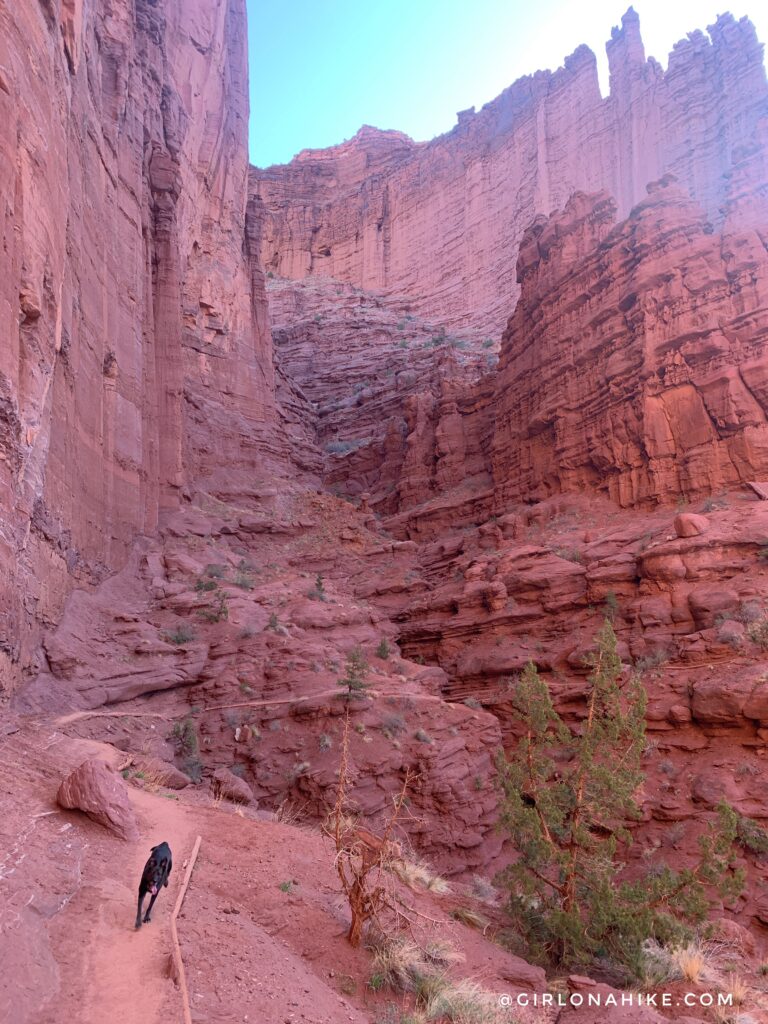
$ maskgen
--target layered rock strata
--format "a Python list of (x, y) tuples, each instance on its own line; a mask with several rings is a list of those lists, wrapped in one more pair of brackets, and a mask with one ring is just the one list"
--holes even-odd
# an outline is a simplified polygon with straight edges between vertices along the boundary
[(289, 165), (251, 170), (250, 190), (265, 203), (266, 219), (261, 252), (265, 268), (287, 278), (330, 277), (370, 290), (388, 289), (409, 296), (421, 316), (440, 319), (450, 327), (470, 325), (498, 337), (518, 295), (514, 269), (523, 232), (534, 217), (563, 207), (573, 192), (605, 190), (615, 197), (620, 219), (644, 196), (646, 183), (673, 172), (683, 188), (718, 226), (736, 149), (752, 142), (758, 123), (768, 108), (768, 90), (760, 45), (750, 21), (723, 14), (705, 33), (696, 30), (674, 47), (665, 72), (654, 58), (645, 59), (637, 15), (631, 7), (607, 44), (610, 73), (610, 96), (601, 98), (594, 55), (581, 45), (556, 72), (538, 72), (520, 79), (478, 112), (463, 111), (454, 130), (428, 143), (416, 143), (402, 134), (365, 127), (351, 140), (331, 149), (302, 151)]

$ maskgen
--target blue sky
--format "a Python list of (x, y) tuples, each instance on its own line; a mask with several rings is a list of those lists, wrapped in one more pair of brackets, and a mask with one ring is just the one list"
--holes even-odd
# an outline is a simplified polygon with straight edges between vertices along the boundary
[[(597, 54), (604, 94), (607, 90), (607, 64), (603, 47), (613, 25), (618, 25), (629, 0), (534, 0), (286, 0), (248, 0), (251, 98), (250, 160), (260, 166), (288, 161), (302, 148), (330, 146), (352, 136), (363, 123), (400, 130), (423, 141), (452, 128), (457, 111), (475, 105), (478, 109), (521, 75), (556, 66), (582, 42)], [(763, 0), (675, 0), (636, 0), (646, 52), (666, 66), (672, 44), (695, 28), (705, 29), (723, 9), (752, 18), (761, 41), (768, 41), (768, 4)]]

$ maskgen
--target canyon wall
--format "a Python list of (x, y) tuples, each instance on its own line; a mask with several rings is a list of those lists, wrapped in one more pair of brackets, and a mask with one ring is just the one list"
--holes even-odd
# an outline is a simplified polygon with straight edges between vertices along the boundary
[(250, 190), (262, 198), (267, 209), (262, 251), (265, 268), (282, 277), (329, 276), (366, 289), (383, 289), (409, 296), (419, 314), (498, 337), (519, 294), (514, 270), (522, 234), (534, 217), (563, 207), (573, 192), (605, 190), (615, 197), (620, 219), (645, 195), (645, 184), (671, 172), (717, 225), (735, 148), (752, 140), (761, 117), (768, 111), (768, 90), (760, 45), (750, 21), (723, 14), (706, 34), (695, 31), (673, 48), (666, 73), (654, 59), (645, 59), (637, 15), (630, 7), (607, 45), (610, 68), (610, 96), (601, 98), (594, 55), (582, 45), (558, 69), (523, 77), (479, 111), (463, 111), (454, 130), (428, 143), (415, 143), (400, 133), (363, 128), (352, 140), (327, 150), (304, 150), (289, 165), (251, 171)]
[[(670, 175), (653, 184), (625, 220), (617, 222), (617, 203), (606, 193), (575, 193), (560, 213), (536, 219), (523, 238), (517, 267), (522, 293), (503, 337), (498, 365), (477, 379), (483, 368), (469, 346), (465, 366), (445, 362), (434, 376), (419, 366), (420, 351), (398, 350), (413, 371), (399, 370), (401, 405), (381, 404), (387, 381), (373, 394), (362, 391), (331, 409), (339, 437), (346, 439), (364, 428), (366, 436), (328, 466), (327, 477), (352, 497), (364, 487), (377, 511), (401, 516), (389, 526), (414, 538), (433, 536), (448, 525), (482, 513), (503, 515), (517, 502), (538, 502), (561, 493), (601, 493), (623, 508), (699, 500), (768, 476), (768, 123), (750, 145), (737, 152), (719, 231)], [(318, 341), (326, 375), (342, 377), (353, 343), (340, 346), (338, 325), (331, 320), (316, 329), (338, 342), (330, 352)], [(390, 359), (396, 330), (391, 325), (389, 338), (366, 339), (382, 367)], [(287, 354), (299, 377), (305, 370), (290, 347)]]
[(0, 503), (0, 690), (11, 688), (35, 662), (38, 626), (57, 621), (72, 583), (93, 583), (121, 564), (135, 535), (152, 531), (164, 509), (173, 509), (190, 486), (229, 493), (249, 487), (276, 445), (274, 383), (263, 277), (258, 265), (260, 211), (247, 197), (247, 62), (244, 0), (199, 0), (181, 5), (170, 0), (30, 0), (0, 7), (0, 186), (4, 272), (0, 281)]
[[(621, 506), (701, 498), (749, 481), (768, 479), (768, 175), (764, 175), (766, 149), (757, 146), (744, 158), (747, 165), (758, 156), (764, 167), (754, 189), (726, 208), (723, 231), (714, 231), (700, 207), (669, 179), (656, 183), (626, 221), (615, 224), (615, 202), (605, 194), (572, 196), (563, 213), (536, 222), (524, 238), (517, 270), (523, 292), (504, 336), (492, 408), (494, 425), (490, 456), (498, 508), (510, 500), (539, 500), (558, 492), (602, 491)], [(750, 209), (747, 223), (738, 210), (744, 201)]]

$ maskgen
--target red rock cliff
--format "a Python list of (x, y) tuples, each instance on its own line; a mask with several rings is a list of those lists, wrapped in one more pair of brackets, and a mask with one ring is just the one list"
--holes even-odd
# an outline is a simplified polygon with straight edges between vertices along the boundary
[[(4, 260), (0, 288), (0, 504), (0, 682), (12, 686), (34, 659), (35, 623), (56, 621), (72, 581), (92, 581), (120, 564), (134, 535), (152, 531), (163, 508), (173, 508), (193, 479), (206, 490), (237, 490), (246, 486), (241, 442), (253, 443), (274, 415), (271, 350), (262, 275), (258, 267), (258, 210), (247, 206), (247, 66), (244, 0), (111, 0), (96, 4), (75, 0), (32, 0), (0, 7), (0, 194)], [(253, 450), (247, 472), (254, 478)]]
[(750, 480), (768, 478), (768, 199), (767, 148), (758, 141), (740, 154), (732, 179), (735, 193), (725, 206), (723, 230), (715, 232), (699, 206), (668, 178), (649, 187), (647, 196), (623, 223), (615, 224), (615, 202), (604, 193), (596, 196), (574, 195), (562, 213), (536, 222), (524, 237), (517, 268), (522, 294), (504, 337), (492, 408), (494, 426), (491, 457), (497, 504), (513, 499), (536, 500), (561, 491), (602, 490), (622, 506), (705, 496)]
[(328, 150), (303, 152), (287, 166), (252, 171), (251, 189), (263, 198), (267, 213), (262, 252), (265, 267), (284, 277), (331, 276), (367, 289), (389, 289), (410, 296), (421, 315), (499, 335), (516, 298), (515, 265), (522, 233), (534, 217), (563, 207), (573, 192), (605, 189), (616, 198), (620, 218), (644, 197), (646, 184), (670, 171), (716, 223), (726, 191), (725, 177), (736, 147), (751, 140), (768, 98), (762, 50), (750, 21), (723, 15), (708, 31), (692, 33), (673, 49), (666, 73), (654, 59), (645, 59), (637, 14), (630, 8), (607, 45), (611, 73), (609, 98), (601, 99), (594, 56), (585, 46), (577, 49), (557, 72), (539, 72), (521, 79), (477, 113), (464, 111), (453, 131), (426, 144), (416, 144), (399, 133), (363, 128), (353, 140)]

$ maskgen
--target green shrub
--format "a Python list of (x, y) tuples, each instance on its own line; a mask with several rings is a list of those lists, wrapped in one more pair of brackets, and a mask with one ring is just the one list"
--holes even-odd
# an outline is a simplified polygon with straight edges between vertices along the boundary
[(376, 649), (375, 653), (378, 658), (385, 660), (389, 659), (390, 651), (390, 646), (385, 636), (380, 641)]
[(534, 955), (555, 965), (586, 966), (598, 959), (608, 959), (641, 977), (644, 943), (651, 938), (663, 944), (678, 944), (690, 936), (689, 928), (706, 920), (709, 887), (728, 900), (743, 889), (743, 872), (733, 865), (738, 816), (724, 804), (718, 808), (718, 823), (710, 825), (699, 839), (699, 858), (693, 866), (675, 870), (662, 862), (648, 863), (645, 874), (628, 882), (622, 875), (631, 838), (628, 823), (641, 817), (634, 797), (644, 778), (639, 766), (644, 746), (646, 694), (637, 678), (620, 687), (621, 669), (613, 627), (606, 621), (600, 632), (589, 681), (586, 717), (577, 732), (571, 731), (554, 709), (548, 688), (531, 662), (526, 666), (513, 697), (514, 712), (522, 729), (522, 738), (511, 755), (499, 754), (498, 767), (502, 794), (502, 823), (520, 857), (498, 877), (508, 892), (507, 906), (510, 916)]
[(364, 697), (368, 687), (366, 680), (368, 673), (368, 666), (360, 646), (355, 646), (348, 655), (346, 661), (346, 669), (344, 677), (338, 680), (338, 685), (347, 689), (345, 696), (347, 700)]
[(199, 740), (195, 723), (192, 717), (188, 716), (183, 719), (175, 723), (172, 732), (172, 736), (176, 743), (179, 752), (186, 755), (197, 755), (199, 751)]
[(608, 591), (605, 596), (604, 607), (604, 612), (605, 616), (609, 621), (613, 622), (619, 613), (619, 603), (616, 595), (614, 591)]

